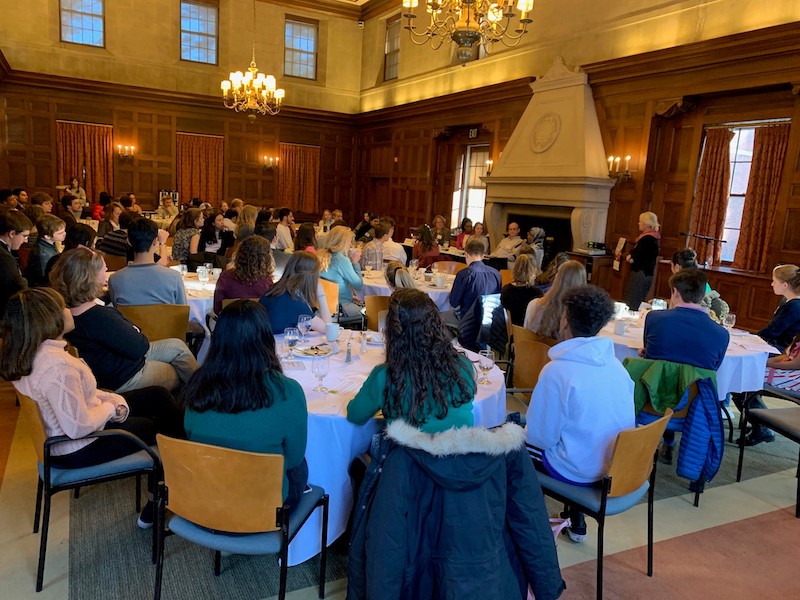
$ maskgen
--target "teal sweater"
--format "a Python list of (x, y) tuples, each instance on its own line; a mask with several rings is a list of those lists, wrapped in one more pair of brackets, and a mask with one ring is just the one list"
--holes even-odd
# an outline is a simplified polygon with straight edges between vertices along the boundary
[[(364, 424), (383, 408), (384, 392), (387, 385), (388, 366), (383, 364), (375, 367), (353, 400), (347, 406), (347, 419), (356, 424)], [(442, 419), (437, 419), (434, 413), (430, 415), (427, 421), (420, 426), (421, 430), (427, 433), (436, 433), (455, 427), (473, 427), (474, 419), (472, 412), (472, 400), (456, 408), (450, 405), (446, 416)], [(473, 398), (476, 391), (476, 385), (473, 378), (474, 372), (472, 364), (463, 354), (460, 358), (460, 376), (465, 380)], [(453, 381), (448, 392), (448, 401), (457, 394), (458, 388)], [(407, 413), (408, 399), (403, 399), (402, 404), (404, 413)]]
[(304, 392), (298, 382), (277, 372), (263, 378), (273, 400), (271, 407), (231, 414), (214, 411), (197, 412), (186, 409), (184, 421), (185, 429), (189, 440), (238, 450), (261, 453), (280, 454), (284, 456), (283, 496), (285, 501), (288, 491), (286, 470), (298, 466), (304, 459), (307, 440), (307, 426), (308, 416)]

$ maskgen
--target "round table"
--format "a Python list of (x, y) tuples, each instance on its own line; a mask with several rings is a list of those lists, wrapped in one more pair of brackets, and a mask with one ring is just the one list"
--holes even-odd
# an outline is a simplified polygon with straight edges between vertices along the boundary
[[(382, 345), (368, 345), (366, 353), (360, 354), (359, 332), (343, 330), (339, 339), (340, 352), (330, 357), (330, 371), (323, 384), (332, 391), (326, 393), (312, 391), (318, 382), (311, 372), (312, 359), (282, 360), (285, 375), (298, 381), (304, 389), (309, 413), (306, 458), (309, 469), (309, 482), (324, 488), (330, 497), (328, 536), (329, 544), (343, 534), (346, 528), (353, 501), (353, 497), (348, 468), (353, 459), (368, 449), (372, 435), (380, 430), (381, 419), (374, 418), (364, 425), (355, 425), (346, 420), (346, 405), (356, 394), (372, 369), (386, 360)], [(490, 385), (479, 385), (473, 407), (475, 426), (496, 427), (505, 420), (505, 383), (501, 372), (496, 366), (489, 375)], [(317, 511), (289, 545), (289, 565), (298, 564), (320, 553), (321, 514)], [(352, 364), (344, 363), (346, 339), (352, 334)], [(307, 336), (311, 344), (322, 344), (323, 336), (312, 333)], [(472, 362), (479, 357), (475, 354), (464, 350)], [(282, 336), (276, 336), (277, 348), (282, 349)]]
[(183, 279), (186, 296), (186, 301), (190, 308), (190, 314), (189, 319), (198, 323), (204, 327), (206, 331), (206, 335), (197, 356), (198, 362), (202, 364), (207, 354), (210, 344), (211, 333), (208, 329), (206, 323), (206, 315), (213, 310), (213, 300), (216, 281), (212, 281), (202, 284), (198, 281), (196, 273), (188, 273)]
[[(429, 276), (425, 282), (417, 280), (416, 285), (418, 289), (426, 293), (434, 302), (439, 310), (442, 312), (450, 310), (449, 298), (455, 276), (447, 274), (445, 277), (444, 287), (438, 287), (431, 285)], [(386, 296), (390, 296), (392, 291), (387, 282), (385, 276), (382, 272), (371, 272), (363, 277), (364, 284), (361, 293), (365, 296), (369, 295)]]

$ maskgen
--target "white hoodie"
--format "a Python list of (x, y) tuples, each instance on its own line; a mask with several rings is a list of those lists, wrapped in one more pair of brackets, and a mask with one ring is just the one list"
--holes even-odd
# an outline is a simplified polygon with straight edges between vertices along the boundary
[(583, 338), (579, 337), (564, 341), (551, 348), (548, 353), (551, 360), (542, 370), (527, 412), (527, 443), (544, 450), (548, 462), (559, 474), (571, 481), (585, 483), (598, 481), (606, 474), (617, 433), (635, 426), (633, 392), (634, 384), (627, 372), (615, 356), (611, 339), (597, 337)]

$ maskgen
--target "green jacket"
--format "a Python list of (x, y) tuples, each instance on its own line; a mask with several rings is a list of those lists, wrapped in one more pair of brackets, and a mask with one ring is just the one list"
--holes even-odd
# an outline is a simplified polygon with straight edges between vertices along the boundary
[(634, 394), (635, 410), (638, 415), (649, 399), (655, 411), (662, 415), (667, 408), (675, 408), (679, 403), (688, 387), (696, 381), (710, 378), (716, 390), (716, 371), (668, 361), (629, 357), (623, 360), (623, 364), (634, 382)]

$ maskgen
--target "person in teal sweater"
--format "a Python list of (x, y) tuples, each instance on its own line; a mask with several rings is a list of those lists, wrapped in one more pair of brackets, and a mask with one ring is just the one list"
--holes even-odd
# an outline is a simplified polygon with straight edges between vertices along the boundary
[(476, 390), (473, 367), (468, 358), (457, 352), (450, 342), (438, 309), (428, 295), (416, 289), (403, 288), (395, 291), (391, 297), (384, 331), (386, 339), (386, 362), (375, 367), (347, 409), (347, 420), (357, 424), (364, 424), (380, 410), (387, 421), (400, 418), (428, 433), (440, 432), (455, 427), (471, 427), (474, 423), (472, 405)]
[(275, 343), (265, 309), (255, 301), (243, 299), (229, 304), (219, 316), (206, 360), (186, 385), (184, 397), (186, 407), (184, 423), (188, 439), (202, 443), (251, 452), (284, 455), (283, 497), (287, 506), (295, 507), (306, 486), (309, 473), (305, 459), (308, 416), (305, 395), (299, 383), (283, 375), (280, 363), (275, 351)]
[[(363, 280), (359, 263), (361, 256), (361, 250), (352, 246), (354, 234), (348, 227), (336, 226), (328, 234), (325, 241), (327, 252), (320, 252), (322, 267), (321, 277), (337, 284), (339, 288), (338, 302), (344, 315), (348, 317), (360, 316), (363, 305), (354, 301), (353, 292), (363, 289)], [(329, 307), (335, 312), (337, 307)]]

